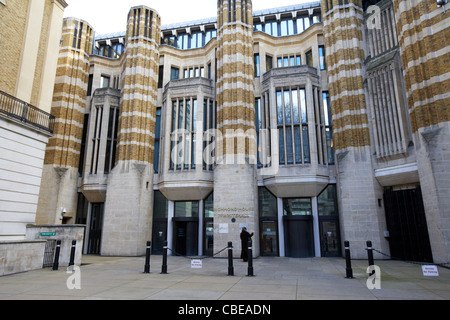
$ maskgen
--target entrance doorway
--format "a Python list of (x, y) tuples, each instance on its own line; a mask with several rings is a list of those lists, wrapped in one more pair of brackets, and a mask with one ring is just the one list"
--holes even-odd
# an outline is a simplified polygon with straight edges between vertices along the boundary
[(101, 242), (103, 222), (104, 204), (102, 203), (92, 203), (91, 206), (91, 211), (89, 229), (89, 236), (88, 243), (87, 254), (100, 254), (101, 250)]
[(389, 241), (391, 257), (398, 259), (422, 262), (433, 262), (427, 224), (420, 186), (414, 189), (398, 190), (386, 189), (384, 193), (384, 200), (386, 217), (389, 234)]
[(287, 257), (300, 258), (314, 257), (314, 243), (313, 220), (312, 216), (305, 215), (303, 216), (284, 216), (283, 218), (285, 234), (285, 252)]
[(198, 218), (173, 218), (173, 254), (184, 256), (198, 256), (198, 228), (199, 222)]

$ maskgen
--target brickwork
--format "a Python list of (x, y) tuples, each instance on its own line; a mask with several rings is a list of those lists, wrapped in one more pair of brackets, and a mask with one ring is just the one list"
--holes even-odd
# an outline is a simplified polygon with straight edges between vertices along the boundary
[(405, 80), (409, 108), (413, 132), (423, 128), (450, 121), (450, 84), (449, 80), (450, 72), (450, 61), (448, 40), (450, 36), (450, 29), (449, 25), (450, 17), (449, 11), (444, 12), (442, 8), (438, 8), (435, 0), (414, 0), (410, 1), (394, 0), (394, 7)]
[(351, 147), (362, 147), (370, 145), (370, 140), (364, 90), (363, 67), (364, 58), (362, 29), (363, 19), (363, 14), (360, 0), (350, 0), (348, 5), (339, 6), (338, 1), (334, 1), (334, 6), (332, 10), (327, 11), (327, 0), (322, 0), (322, 4), (325, 42), (327, 55), (327, 67), (329, 75), (329, 87), (333, 119), (334, 138), (336, 150), (342, 150)]
[(121, 96), (121, 114), (119, 126), (118, 160), (126, 161), (131, 160), (153, 164), (157, 96), (159, 63), (159, 51), (161, 28), (161, 20), (158, 14), (154, 11), (145, 7), (135, 7), (130, 10), (128, 18), (127, 41), (125, 56), (123, 82), (123, 88)]
[[(250, 141), (256, 141), (255, 125), (254, 90), (253, 34), (252, 5), (251, 1), (240, 0), (218, 1), (218, 34), (217, 38), (218, 44), (217, 57), (218, 61), (217, 88), (217, 101), (218, 105), (217, 120), (217, 128), (221, 133), (223, 140), (219, 140), (218, 156), (227, 155), (256, 155), (256, 144), (249, 143), (239, 144), (237, 140), (237, 130), (244, 132), (244, 138)], [(233, 144), (234, 148), (226, 147)]]
[(52, 113), (56, 118), (54, 135), (49, 141), (47, 148), (45, 159), (45, 164), (77, 168), (79, 163), (82, 133), (86, 103), (86, 95), (88, 82), (89, 68), (89, 54), (92, 50), (94, 33), (92, 28), (84, 21), (69, 18), (64, 20), (62, 39), (63, 39), (59, 57), (55, 83), (52, 107)]
[(12, 95), (15, 94), (17, 80), (22, 50), (22, 46), (18, 44), (17, 39), (23, 39), (25, 35), (26, 18), (25, 19), (29, 1), (19, 0), (9, 0), (7, 6), (0, 5), (0, 34), (1, 38), (0, 45), (0, 74), (2, 75), (0, 78), (0, 89)]

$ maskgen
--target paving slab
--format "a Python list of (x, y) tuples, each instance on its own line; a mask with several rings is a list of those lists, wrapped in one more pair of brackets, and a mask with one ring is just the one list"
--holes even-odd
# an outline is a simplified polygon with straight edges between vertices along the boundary
[(254, 260), (254, 277), (248, 277), (248, 264), (234, 259), (234, 276), (228, 276), (228, 263), (226, 259), (212, 258), (202, 259), (202, 269), (192, 269), (188, 258), (180, 257), (168, 257), (168, 274), (161, 274), (162, 256), (151, 256), (150, 274), (144, 273), (145, 257), (117, 257), (83, 256), (82, 263), (77, 272), (61, 268), (57, 271), (44, 269), (0, 277), (0, 300), (160, 300), (184, 301), (202, 300), (232, 301), (322, 300), (450, 300), (450, 269), (438, 267), (440, 277), (424, 277), (419, 264), (398, 261), (380, 260), (375, 263), (381, 270), (380, 278), (381, 288), (370, 290), (368, 286), (367, 261), (359, 260), (352, 261), (354, 279), (346, 279), (345, 260), (341, 258), (316, 258), (300, 259), (273, 257), (261, 257)]

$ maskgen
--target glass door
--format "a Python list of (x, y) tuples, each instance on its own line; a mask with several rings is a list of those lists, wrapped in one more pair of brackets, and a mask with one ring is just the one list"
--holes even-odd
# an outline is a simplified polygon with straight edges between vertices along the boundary
[(89, 228), (88, 254), (100, 254), (101, 250), (101, 242), (103, 222), (103, 215), (104, 203), (93, 203), (91, 207), (90, 230)]
[(278, 225), (277, 221), (261, 221), (261, 256), (279, 256), (278, 241)]

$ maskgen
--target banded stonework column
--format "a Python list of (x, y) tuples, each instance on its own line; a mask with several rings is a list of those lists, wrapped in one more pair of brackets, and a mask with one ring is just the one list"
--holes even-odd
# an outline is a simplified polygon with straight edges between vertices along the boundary
[(434, 262), (439, 263), (445, 263), (450, 261), (450, 222), (449, 216), (450, 198), (450, 178), (446, 172), (450, 166), (450, 58), (450, 6), (446, 4), (446, 8), (438, 7), (435, 0), (394, 0), (393, 2), (406, 89), (410, 119), (414, 136), (419, 174)]
[(151, 239), (153, 202), (153, 166), (155, 135), (156, 111), (159, 64), (159, 48), (161, 36), (161, 19), (157, 12), (144, 6), (132, 7), (129, 13), (123, 67), (123, 86), (121, 94), (119, 127), (118, 129), (117, 164), (110, 174), (108, 180), (104, 217), (103, 234), (101, 251), (102, 255), (123, 256), (133, 256), (145, 254), (145, 242)]
[(63, 21), (62, 41), (58, 61), (53, 97), (51, 112), (56, 118), (54, 132), (54, 136), (50, 138), (46, 149), (36, 222), (38, 224), (56, 224), (61, 223), (61, 209), (65, 208), (67, 212), (63, 217), (68, 218), (75, 218), (77, 206), (77, 191), (78, 169), (84, 120), (89, 73), (89, 56), (92, 51), (94, 32), (91, 26), (83, 20), (68, 18)]
[(361, 0), (349, 0), (348, 3), (337, 0), (321, 0), (323, 16), (327, 66), (333, 125), (333, 132), (337, 161), (338, 174), (339, 210), (341, 217), (342, 239), (352, 242), (352, 253), (355, 257), (362, 258), (366, 257), (365, 244), (367, 240), (371, 240), (377, 248), (388, 251), (388, 245), (382, 234), (385, 227), (384, 211), (377, 204), (377, 199), (382, 198), (382, 190), (378, 185), (375, 178), (371, 160), (370, 136), (364, 87), (364, 74), (363, 13)]
[[(217, 134), (216, 157), (217, 165), (214, 172), (214, 183), (215, 229), (214, 242), (215, 250), (221, 249), (227, 245), (228, 241), (233, 241), (236, 256), (240, 254), (240, 247), (239, 233), (242, 226), (246, 225), (250, 232), (258, 233), (258, 220), (256, 170), (256, 141), (255, 118), (254, 75), (253, 24), (252, 0), (218, 0), (217, 49), (217, 102), (218, 106), (217, 117)], [(253, 253), (259, 253), (259, 242), (255, 236)]]

